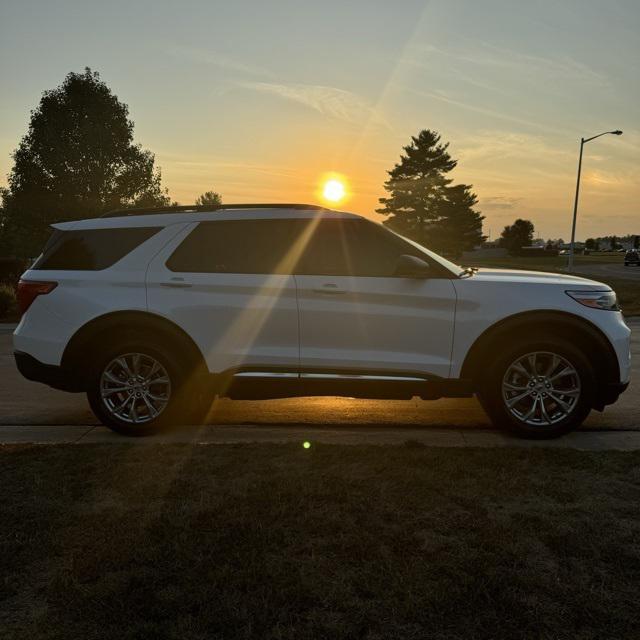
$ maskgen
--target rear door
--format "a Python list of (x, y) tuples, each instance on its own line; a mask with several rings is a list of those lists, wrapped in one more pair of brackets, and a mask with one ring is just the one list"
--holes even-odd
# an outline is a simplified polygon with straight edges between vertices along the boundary
[(297, 372), (299, 351), (298, 318), (295, 282), (286, 258), (289, 247), (289, 238), (286, 233), (286, 220), (228, 220), (194, 223), (172, 240), (150, 265), (147, 276), (148, 307), (150, 311), (167, 317), (187, 332), (200, 348), (211, 372), (220, 373), (249, 368), (269, 370), (287, 369)]
[(393, 276), (397, 261), (401, 254), (416, 255), (429, 262), (429, 257), (410, 244), (380, 226), (361, 219), (323, 219), (316, 226), (308, 240), (296, 271), (300, 320), (300, 369), (302, 373), (323, 371), (327, 374), (349, 372), (402, 374), (413, 373), (443, 377), (449, 377), (456, 297), (450, 274), (436, 263), (432, 263), (432, 274), (429, 278), (419, 279)]

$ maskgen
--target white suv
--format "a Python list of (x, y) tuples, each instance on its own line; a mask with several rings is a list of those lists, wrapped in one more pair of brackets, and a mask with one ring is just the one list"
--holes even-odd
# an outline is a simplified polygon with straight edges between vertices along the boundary
[(337, 395), (373, 398), (433, 398), (477, 395), (494, 423), (530, 437), (554, 437), (580, 425), (592, 408), (601, 410), (627, 387), (630, 373), (629, 330), (616, 303), (615, 293), (605, 284), (567, 275), (492, 269), (464, 269), (360, 216), (306, 205), (235, 205), (119, 211), (100, 218), (57, 224), (43, 252), (19, 283), (19, 300), (24, 314), (14, 334), (15, 359), (23, 376), (63, 390), (86, 392), (93, 410), (102, 422), (118, 432), (141, 436), (167, 425), (200, 420), (216, 394), (237, 398)]

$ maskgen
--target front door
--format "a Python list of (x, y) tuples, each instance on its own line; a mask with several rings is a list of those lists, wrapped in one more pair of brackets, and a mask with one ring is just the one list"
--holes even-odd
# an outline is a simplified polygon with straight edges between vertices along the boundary
[(327, 375), (353, 372), (390, 375), (417, 374), (425, 376), (449, 377), (456, 297), (450, 274), (440, 265), (432, 261), (432, 276), (423, 279), (395, 277), (394, 272), (398, 257), (403, 254), (415, 255), (429, 262), (429, 257), (418, 249), (384, 228), (362, 219), (322, 219), (313, 231), (296, 270), (296, 277), (300, 322), (300, 370), (303, 375), (307, 372), (323, 372)]

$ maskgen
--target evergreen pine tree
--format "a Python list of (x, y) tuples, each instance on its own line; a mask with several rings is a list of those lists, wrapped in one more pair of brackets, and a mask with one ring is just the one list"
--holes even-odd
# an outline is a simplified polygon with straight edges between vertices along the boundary
[(446, 175), (458, 165), (448, 153), (448, 143), (440, 145), (440, 135), (427, 129), (412, 137), (411, 144), (405, 147), (399, 163), (389, 172), (389, 177), (384, 186), (389, 195), (378, 200), (383, 206), (375, 211), (390, 217), (383, 223), (397, 232), (438, 251), (455, 256), (483, 241), (482, 228), (483, 216), (472, 208), (479, 202), (468, 184), (451, 185), (452, 180)]

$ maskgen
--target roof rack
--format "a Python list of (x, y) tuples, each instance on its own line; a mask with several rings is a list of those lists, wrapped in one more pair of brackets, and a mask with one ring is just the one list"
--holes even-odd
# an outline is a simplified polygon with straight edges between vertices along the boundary
[(212, 212), (220, 210), (253, 209), (288, 209), (311, 210), (326, 210), (326, 208), (320, 205), (316, 205), (293, 203), (259, 203), (257, 204), (239, 204), (205, 205), (181, 205), (160, 207), (144, 208), (134, 208), (114, 210), (107, 212), (100, 217), (104, 218), (143, 215), (180, 212), (188, 213), (193, 212)]

